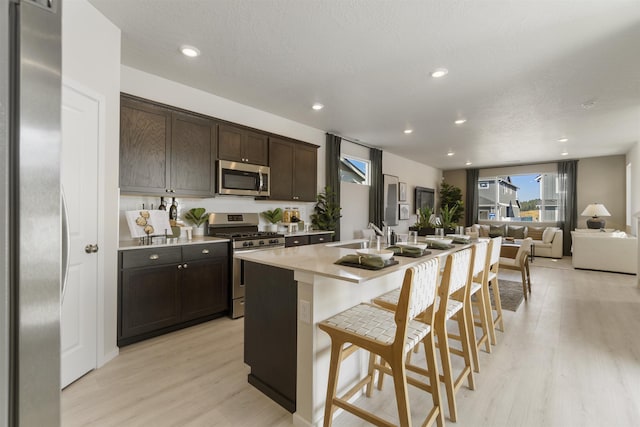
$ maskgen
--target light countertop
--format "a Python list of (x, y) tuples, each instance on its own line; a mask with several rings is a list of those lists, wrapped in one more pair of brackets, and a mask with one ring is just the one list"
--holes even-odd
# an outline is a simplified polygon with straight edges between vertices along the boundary
[(362, 283), (375, 278), (381, 277), (390, 273), (405, 269), (435, 256), (443, 257), (454, 251), (461, 249), (464, 245), (457, 245), (453, 250), (430, 250), (432, 254), (419, 258), (397, 256), (393, 258), (400, 263), (380, 270), (370, 270), (333, 264), (343, 256), (356, 253), (356, 249), (342, 248), (337, 246), (362, 241), (360, 240), (346, 242), (335, 242), (325, 245), (309, 245), (263, 251), (236, 252), (234, 257), (244, 260), (295, 271), (299, 271), (356, 283)]
[[(229, 239), (216, 237), (204, 236), (194, 236), (191, 241), (184, 237), (173, 239), (169, 239), (169, 243), (155, 243), (151, 245), (142, 245), (138, 239), (126, 240), (121, 240), (119, 243), (119, 250), (126, 250), (151, 248), (180, 246), (213, 243), (224, 243), (229, 242)], [(159, 242), (162, 239), (157, 238)]]

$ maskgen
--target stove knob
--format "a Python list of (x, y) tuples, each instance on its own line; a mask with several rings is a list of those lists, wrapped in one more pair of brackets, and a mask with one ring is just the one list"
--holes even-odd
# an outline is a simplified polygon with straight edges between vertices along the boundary
[(259, 243), (259, 245), (265, 245), (265, 242), (262, 240), (260, 240)]
[(250, 242), (243, 242), (242, 245), (244, 247), (250, 246)]
[(251, 241), (246, 244), (249, 246), (254, 246), (254, 242), (252, 241)]

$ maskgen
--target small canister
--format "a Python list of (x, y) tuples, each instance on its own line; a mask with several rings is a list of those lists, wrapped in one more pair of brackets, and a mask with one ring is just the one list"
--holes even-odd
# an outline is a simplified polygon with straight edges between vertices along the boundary
[(291, 208), (286, 206), (283, 212), (283, 223), (290, 223), (291, 221), (291, 215), (292, 217)]
[[(300, 219), (300, 213), (299, 208), (295, 207), (292, 210), (291, 214), (292, 222), (298, 222)], [(294, 216), (297, 219), (293, 220)]]

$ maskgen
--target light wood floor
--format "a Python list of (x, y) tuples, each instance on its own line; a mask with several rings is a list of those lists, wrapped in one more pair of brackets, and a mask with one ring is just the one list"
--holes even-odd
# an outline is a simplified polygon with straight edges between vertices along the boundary
[[(498, 343), (491, 354), (480, 353), (481, 372), (476, 375), (476, 391), (461, 388), (458, 394), (459, 420), (454, 424), (447, 419), (447, 424), (461, 426), (640, 426), (640, 290), (636, 285), (636, 276), (588, 271), (572, 270), (569, 259), (555, 261), (538, 257), (531, 266), (533, 296), (515, 312), (505, 312), (505, 333), (498, 333)], [(99, 370), (90, 373), (65, 389), (62, 394), (62, 418), (64, 426), (291, 426), (291, 415), (246, 383), (247, 368), (243, 363), (243, 321), (225, 318), (123, 348), (118, 357)], [(385, 389), (369, 399), (362, 397), (358, 402), (393, 420), (395, 416), (395, 403), (389, 380)], [(417, 424), (428, 410), (422, 406), (430, 397), (410, 387), (413, 420)], [(334, 421), (334, 426), (357, 426), (365, 424), (349, 414), (342, 414)], [(517, 281), (520, 273), (503, 272), (501, 276)]]

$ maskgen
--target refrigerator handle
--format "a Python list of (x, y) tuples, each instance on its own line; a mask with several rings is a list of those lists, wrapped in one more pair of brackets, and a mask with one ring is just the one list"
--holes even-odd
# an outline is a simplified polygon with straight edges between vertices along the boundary
[(69, 267), (69, 242), (70, 238), (69, 231), (69, 222), (66, 199), (64, 190), (61, 186), (61, 190), (62, 224), (62, 270), (61, 293), (61, 302), (64, 301)]

